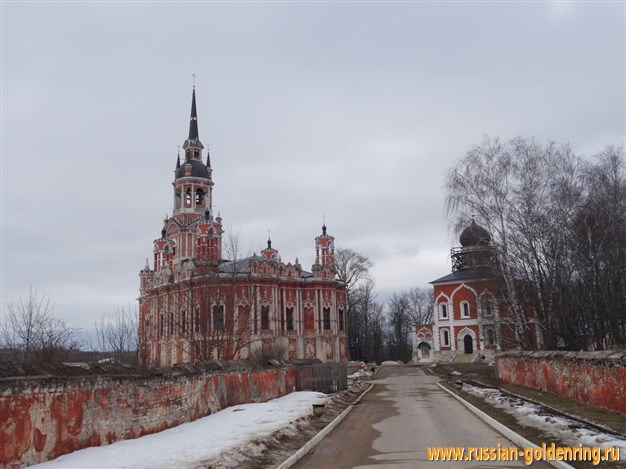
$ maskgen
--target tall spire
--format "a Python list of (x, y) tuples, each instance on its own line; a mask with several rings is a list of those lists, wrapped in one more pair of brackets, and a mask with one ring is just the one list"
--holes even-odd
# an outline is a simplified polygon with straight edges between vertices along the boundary
[(195, 87), (195, 83), (192, 94), (192, 101), (190, 121), (189, 134), (188, 140), (199, 140), (198, 133), (197, 115), (196, 106)]

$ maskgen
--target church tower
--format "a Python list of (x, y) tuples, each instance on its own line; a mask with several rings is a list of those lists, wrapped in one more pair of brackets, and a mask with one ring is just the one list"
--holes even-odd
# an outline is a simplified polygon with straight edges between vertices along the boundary
[(324, 222), (322, 229), (322, 235), (315, 237), (316, 247), (316, 260), (312, 268), (314, 276), (327, 279), (334, 279), (336, 271), (334, 237), (327, 234), (327, 228)]
[(222, 259), (222, 220), (220, 216), (214, 216), (212, 205), (212, 197), (213, 181), (209, 153), (207, 149), (206, 163), (203, 162), (203, 145), (199, 138), (195, 86), (193, 87), (188, 139), (183, 144), (184, 160), (181, 164), (180, 153), (177, 158), (173, 184), (174, 204), (172, 216), (165, 219), (161, 238), (155, 240), (155, 272), (168, 267), (167, 275), (174, 274), (177, 279), (186, 279), (197, 266), (203, 266), (205, 270), (215, 271)]

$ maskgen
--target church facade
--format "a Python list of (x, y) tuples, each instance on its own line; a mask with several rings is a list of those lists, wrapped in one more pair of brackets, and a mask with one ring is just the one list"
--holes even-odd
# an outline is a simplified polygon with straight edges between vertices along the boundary
[(260, 254), (239, 258), (233, 243), (224, 233), (221, 215), (213, 213), (212, 200), (214, 185), (210, 158), (199, 139), (195, 90), (194, 86), (188, 139), (184, 143), (184, 160), (177, 158), (173, 186), (174, 208), (171, 216), (165, 218), (160, 238), (154, 239), (152, 266), (148, 260), (140, 273), (139, 322), (140, 361), (145, 366), (161, 366), (208, 360), (232, 360), (245, 359), (259, 350), (293, 359), (317, 358), (325, 362), (347, 361), (345, 285), (336, 279), (334, 238), (328, 234), (325, 222), (320, 235), (315, 238), (315, 261), (310, 271), (304, 271), (298, 260), (284, 263), (268, 238), (267, 246)]
[[(521, 300), (519, 317), (515, 319), (502, 294), (505, 285), (496, 267), (495, 251), (491, 243), (491, 235), (473, 220), (462, 232), (459, 239), (461, 246), (451, 250), (452, 273), (431, 282), (434, 290), (433, 324), (416, 326), (413, 336), (413, 359), (417, 364), (435, 361), (477, 361), (483, 358), (492, 359), (497, 351), (516, 349), (521, 341), (527, 344), (527, 348), (536, 349), (541, 347), (542, 337), (532, 307)], [(520, 340), (520, 333), (525, 336)]]

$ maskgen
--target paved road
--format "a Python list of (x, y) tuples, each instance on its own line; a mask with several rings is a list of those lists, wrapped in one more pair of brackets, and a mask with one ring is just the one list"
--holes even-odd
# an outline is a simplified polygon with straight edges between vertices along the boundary
[[(497, 446), (510, 447), (514, 445), (475, 416), (453, 398), (436, 386), (440, 378), (427, 374), (422, 368), (411, 366), (386, 366), (381, 369), (374, 387), (338, 426), (308, 455), (295, 466), (299, 469), (352, 468), (433, 468), (442, 469), (448, 467), (458, 468), (473, 467), (481, 468), (500, 467), (526, 467), (523, 461), (501, 462), (470, 461), (456, 462), (428, 462), (426, 448), (440, 446), (471, 447)], [(548, 468), (546, 463), (534, 463), (531, 467)]]

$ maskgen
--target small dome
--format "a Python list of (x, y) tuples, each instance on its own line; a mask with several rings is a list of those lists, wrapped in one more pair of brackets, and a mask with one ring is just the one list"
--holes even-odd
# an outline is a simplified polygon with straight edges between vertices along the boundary
[(459, 239), (460, 243), (463, 247), (476, 246), (482, 246), (487, 245), (491, 242), (491, 237), (488, 231), (480, 226), (476, 224), (474, 220), (472, 220), (472, 223), (466, 228), (462, 232)]
[(201, 161), (197, 160), (187, 160), (180, 167), (176, 172), (176, 179), (180, 178), (185, 177), (185, 170), (188, 165), (191, 165), (191, 173), (190, 177), (196, 177), (200, 178), (209, 179), (209, 176), (207, 168)]

